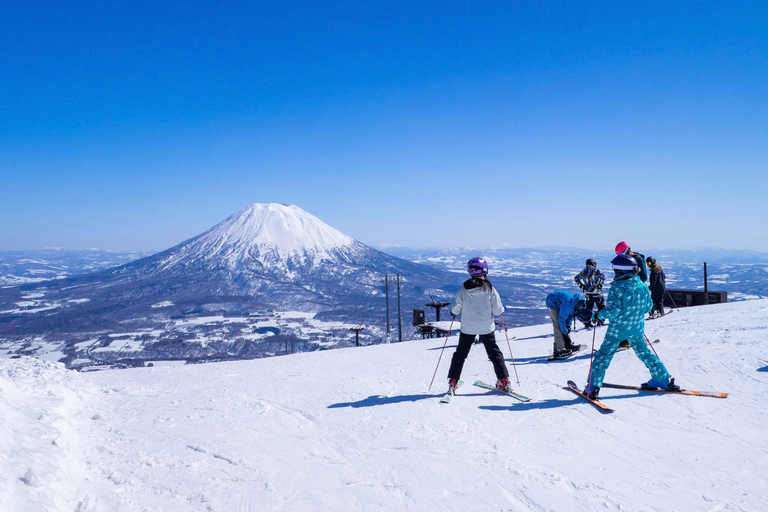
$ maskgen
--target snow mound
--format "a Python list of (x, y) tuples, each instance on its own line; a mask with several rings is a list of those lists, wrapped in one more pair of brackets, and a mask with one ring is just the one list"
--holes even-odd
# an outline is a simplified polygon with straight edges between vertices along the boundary
[(86, 402), (95, 390), (78, 373), (66, 370), (62, 364), (46, 362), (25, 357), (18, 360), (0, 360), (0, 455), (0, 511), (75, 510), (82, 505), (77, 493), (84, 475), (83, 456), (88, 437)]

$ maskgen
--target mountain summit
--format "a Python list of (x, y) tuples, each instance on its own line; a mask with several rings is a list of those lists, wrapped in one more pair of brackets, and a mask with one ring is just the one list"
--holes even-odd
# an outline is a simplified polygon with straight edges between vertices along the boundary
[(355, 243), (353, 239), (324, 223), (319, 219), (296, 206), (272, 203), (266, 204), (255, 203), (234, 214), (204, 233), (182, 244), (173, 257), (192, 258), (200, 258), (204, 260), (218, 260), (230, 268), (252, 264), (254, 260), (262, 264), (281, 262), (297, 259), (303, 262), (310, 261), (315, 265), (324, 260), (332, 260), (341, 249), (354, 247)]

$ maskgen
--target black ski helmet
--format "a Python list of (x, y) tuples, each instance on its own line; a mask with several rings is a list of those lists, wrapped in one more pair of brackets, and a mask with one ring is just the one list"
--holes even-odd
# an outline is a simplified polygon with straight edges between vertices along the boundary
[(575, 315), (585, 324), (590, 322), (592, 318), (592, 311), (586, 308), (586, 304), (584, 300), (580, 300), (577, 304), (574, 310)]
[(595, 267), (597, 266), (597, 264), (595, 260), (591, 258), (590, 258), (586, 260), (586, 266), (590, 266)]
[(657, 263), (656, 262), (655, 258), (649, 256), (649, 257), (646, 258), (646, 264), (649, 266), (653, 266)]

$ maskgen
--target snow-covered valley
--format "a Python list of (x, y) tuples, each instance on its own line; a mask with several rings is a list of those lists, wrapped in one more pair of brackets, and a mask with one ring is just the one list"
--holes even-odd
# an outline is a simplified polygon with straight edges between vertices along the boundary
[[(480, 346), (473, 348), (463, 372), (464, 387), (448, 406), (439, 403), (455, 338), (449, 338), (432, 391), (427, 390), (445, 338), (298, 354), (258, 360), (84, 373), (65, 370), (62, 365), (29, 358), (0, 360), (0, 511), (358, 511), (362, 510), (667, 511), (760, 511), (768, 500), (768, 438), (765, 434), (768, 398), (768, 300), (757, 300), (685, 309), (645, 325), (649, 337), (662, 339), (655, 349), (683, 388), (730, 392), (728, 399), (652, 394), (604, 389), (600, 395), (616, 412), (607, 416), (564, 387), (569, 378), (583, 386), (590, 368), (589, 350), (568, 361), (546, 363), (552, 349), (551, 326), (543, 325), (509, 329), (521, 392), (534, 399), (526, 404), (470, 385), (475, 379), (492, 380), (492, 368)], [(616, 354), (605, 381), (639, 385), (648, 373), (631, 351)], [(579, 330), (573, 341), (591, 346), (592, 332)], [(496, 335), (505, 354), (509, 354), (503, 330)], [(604, 331), (598, 329), (595, 342), (599, 345)]]

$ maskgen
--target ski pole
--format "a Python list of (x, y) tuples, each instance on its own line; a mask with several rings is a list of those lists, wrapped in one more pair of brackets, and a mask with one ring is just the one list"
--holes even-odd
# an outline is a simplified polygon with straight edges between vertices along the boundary
[(594, 352), (594, 348), (596, 333), (596, 325), (593, 329), (593, 333), (592, 350), (590, 360), (590, 369), (588, 379), (587, 389), (587, 393), (588, 397), (591, 390), (591, 385), (592, 365)]
[(644, 332), (644, 336), (646, 341), (648, 345), (652, 350), (658, 359), (658, 355), (655, 350), (652, 343), (651, 343), (649, 339), (645, 334)]
[(428, 390), (431, 390), (437, 370), (438, 370), (441, 359), (446, 345), (447, 345), (447, 341), (450, 336), (450, 335), (455, 318), (456, 317), (453, 317), (445, 340), (444, 345), (441, 351), (435, 371), (433, 375), (432, 381), (430, 383)]
[(520, 385), (520, 382), (516, 368), (516, 367), (512, 353), (511, 348), (510, 342), (508, 337), (507, 330), (504, 319), (502, 313), (501, 317), (506, 339), (508, 344), (509, 351), (516, 377), (518, 386)]
[(676, 304), (671, 294), (668, 290), (665, 289), (665, 293), (668, 295), (674, 306), (678, 311), (679, 313), (679, 308)]

